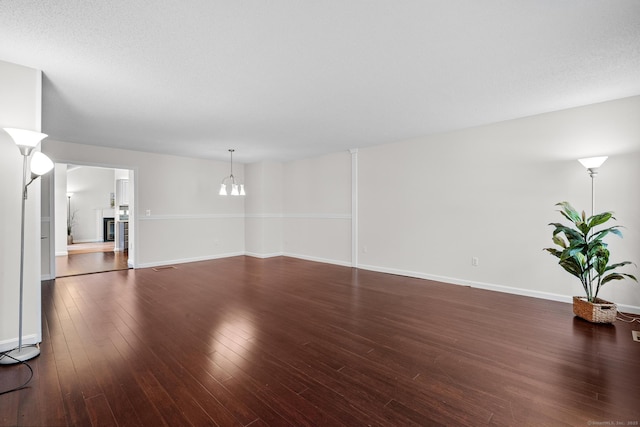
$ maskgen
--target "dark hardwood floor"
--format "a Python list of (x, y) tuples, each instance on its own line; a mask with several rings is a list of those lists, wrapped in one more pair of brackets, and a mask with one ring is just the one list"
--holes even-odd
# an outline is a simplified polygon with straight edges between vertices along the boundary
[[(43, 333), (42, 354), (30, 362), (35, 374), (28, 388), (0, 396), (0, 420), (3, 426), (254, 426), (369, 426), (493, 425), (534, 426), (638, 425), (640, 418), (640, 345), (630, 338), (636, 324), (593, 325), (572, 316), (571, 305), (282, 257), (267, 259), (236, 257), (218, 260), (178, 265), (174, 268), (128, 270), (43, 281)], [(0, 388), (7, 389), (24, 381), (28, 372), (24, 366), (0, 366)]]
[(70, 245), (66, 256), (56, 256), (56, 278), (78, 275), (102, 272), (128, 269), (128, 251), (113, 252), (113, 243), (101, 246), (96, 244), (82, 245)]

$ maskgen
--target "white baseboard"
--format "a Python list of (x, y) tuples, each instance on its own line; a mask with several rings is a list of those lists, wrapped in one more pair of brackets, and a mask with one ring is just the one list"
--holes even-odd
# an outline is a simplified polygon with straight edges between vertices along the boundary
[(311, 261), (338, 265), (347, 267), (351, 267), (351, 263), (343, 261), (322, 258), (290, 253), (279, 253), (263, 254), (251, 252), (239, 252), (237, 253), (227, 253), (201, 257), (170, 260), (158, 262), (142, 263), (136, 266), (136, 268), (147, 268), (194, 262), (218, 259), (244, 255), (259, 258), (270, 258), (280, 256), (284, 256)]
[(245, 252), (246, 257), (247, 256), (264, 259), (269, 258), (277, 257), (279, 256), (283, 256), (282, 252), (278, 253), (264, 254), (252, 252)]
[[(572, 296), (531, 290), (506, 286), (454, 278), (396, 269), (360, 264), (358, 268), (366, 270), (417, 278), (435, 281), (449, 284), (465, 286), (499, 292), (531, 297), (535, 298), (555, 301), (567, 303), (572, 303)], [(619, 311), (629, 313), (640, 314), (640, 307), (633, 306), (622, 304), (617, 304)]]
[(144, 268), (148, 268), (178, 264), (211, 260), (245, 255), (245, 252), (239, 252), (237, 253), (229, 253), (212, 255), (199, 257), (178, 259), (171, 260), (167, 260), (155, 262), (141, 263), (136, 266), (136, 269)]
[(57, 252), (56, 251), (55, 256), (68, 256), (68, 251), (59, 251), (61, 252)]
[[(397, 269), (360, 264), (357, 268), (372, 271), (429, 280), (441, 282), (447, 284), (465, 286), (499, 292), (567, 303), (572, 303), (572, 296), (531, 290), (488, 283), (472, 281), (468, 280)], [(285, 256), (310, 261), (330, 264), (348, 267), (352, 267), (351, 262), (290, 253), (280, 253), (262, 254), (250, 252), (240, 252), (236, 253), (229, 253), (193, 258), (189, 258), (139, 264), (136, 268), (146, 268), (201, 261), (225, 258), (244, 255), (259, 258), (270, 258), (280, 256)], [(640, 314), (640, 307), (623, 304), (617, 304), (619, 311), (636, 314)]]
[[(19, 343), (18, 337), (12, 339), (0, 341), (0, 352), (10, 351), (11, 350), (18, 347)], [(27, 335), (23, 336), (22, 342), (23, 346), (28, 345), (38, 344), (39, 342), (36, 334)]]
[(342, 266), (347, 267), (352, 267), (351, 261), (343, 261), (323, 258), (304, 255), (289, 253), (284, 253), (281, 255), (285, 256), (304, 260), (330, 264)]
[(616, 302), (617, 307), (620, 312), (636, 314), (640, 314), (640, 307), (632, 306), (624, 304), (617, 304)]
[(342, 266), (348, 267), (352, 266), (350, 262), (336, 260), (317, 257), (310, 256), (291, 253), (283, 253), (285, 252), (266, 254), (262, 254), (251, 252), (245, 252), (245, 255), (258, 258), (270, 258), (279, 256), (283, 256), (300, 259), (316, 262), (325, 263)]
[(112, 243), (110, 242), (104, 242), (103, 240), (89, 239), (76, 239), (74, 238), (73, 242), (74, 244), (85, 243)]

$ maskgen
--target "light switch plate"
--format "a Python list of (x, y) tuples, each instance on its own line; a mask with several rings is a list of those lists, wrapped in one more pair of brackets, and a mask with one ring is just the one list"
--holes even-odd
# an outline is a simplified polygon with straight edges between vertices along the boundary
[(632, 336), (634, 341), (639, 342), (640, 342), (640, 331), (632, 331)]

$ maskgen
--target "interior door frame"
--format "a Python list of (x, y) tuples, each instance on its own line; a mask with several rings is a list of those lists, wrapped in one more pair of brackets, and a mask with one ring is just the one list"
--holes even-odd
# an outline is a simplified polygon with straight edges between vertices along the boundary
[[(55, 249), (55, 178), (53, 173), (41, 176), (41, 206), (48, 206), (48, 217), (42, 217), (42, 207), (40, 214), (41, 232), (41, 257), (43, 257), (45, 245), (48, 245), (49, 253), (49, 257), (48, 261), (49, 265), (48, 275), (41, 275), (41, 280), (53, 280), (56, 276)], [(42, 231), (46, 223), (48, 223), (48, 237), (45, 239), (42, 235)], [(48, 191), (46, 192), (42, 191), (48, 184)], [(48, 199), (47, 201), (43, 195), (48, 194)]]
[[(136, 179), (137, 175), (137, 168), (130, 166), (79, 161), (54, 159), (56, 165), (61, 164), (74, 165), (90, 167), (114, 169), (128, 170), (130, 174), (130, 180), (132, 180), (134, 185), (129, 187), (130, 216), (129, 227), (130, 238), (129, 239), (129, 255), (128, 264), (130, 268), (136, 268), (137, 262), (137, 238), (135, 222), (135, 208), (138, 196), (136, 191), (137, 187)], [(49, 258), (50, 268), (50, 280), (56, 279), (55, 226), (55, 174), (51, 174), (50, 179), (50, 196), (48, 202), (50, 215), (49, 226), (49, 230), (50, 234), (49, 243), (50, 254)], [(46, 202), (42, 199), (42, 203)]]

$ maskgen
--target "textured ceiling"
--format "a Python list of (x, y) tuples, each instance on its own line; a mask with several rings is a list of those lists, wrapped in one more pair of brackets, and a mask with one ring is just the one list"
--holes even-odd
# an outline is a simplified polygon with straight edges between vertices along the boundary
[(389, 142), (640, 94), (640, 0), (415, 0), (330, 0), (326, 1), (164, 0), (0, 0), (0, 59), (43, 70), (43, 131), (58, 140), (206, 158), (228, 159), (227, 148), (235, 148), (237, 161), (286, 160)]

